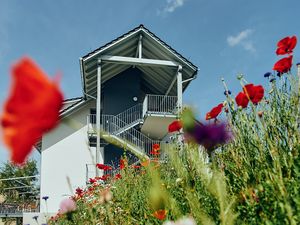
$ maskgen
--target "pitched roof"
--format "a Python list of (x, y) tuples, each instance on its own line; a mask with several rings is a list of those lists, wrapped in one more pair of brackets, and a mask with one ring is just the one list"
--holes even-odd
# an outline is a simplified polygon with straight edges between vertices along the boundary
[[(191, 78), (196, 75), (198, 68), (192, 63), (142, 25), (137, 27), (108, 43), (82, 57), (80, 60), (82, 84), (85, 97), (92, 96), (96, 97), (97, 83), (97, 69), (98, 59), (102, 56), (107, 55), (131, 57), (136, 57), (138, 44), (141, 35), (142, 37), (142, 58), (149, 59), (155, 59), (172, 61), (182, 65), (183, 69), (182, 72), (183, 80)], [(171, 67), (160, 67), (140, 66), (135, 66), (143, 72), (142, 82), (145, 86), (154, 93), (159, 94), (165, 94), (176, 73), (177, 68)], [(108, 63), (103, 62), (101, 71), (102, 79), (101, 77), (102, 84), (133, 65), (124, 65)], [(176, 95), (176, 84), (170, 92), (170, 95)], [(183, 83), (183, 91), (188, 86), (190, 82)]]

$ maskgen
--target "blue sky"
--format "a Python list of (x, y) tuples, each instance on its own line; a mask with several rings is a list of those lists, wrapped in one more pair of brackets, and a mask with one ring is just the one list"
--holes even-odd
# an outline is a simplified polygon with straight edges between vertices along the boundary
[[(79, 65), (79, 57), (101, 46), (137, 26), (143, 24), (163, 40), (199, 67), (200, 71), (197, 79), (190, 86), (184, 96), (185, 102), (197, 108), (200, 118), (204, 118), (205, 113), (211, 108), (224, 100), (223, 90), (220, 77), (224, 76), (233, 94), (238, 94), (240, 87), (235, 75), (239, 73), (244, 73), (248, 81), (258, 84), (269, 85), (262, 77), (264, 73), (271, 70), (274, 63), (280, 58), (275, 55), (276, 42), (286, 36), (295, 35), (300, 39), (300, 16), (299, 12), (300, 0), (153, 0), (91, 0), (85, 1), (63, 0), (59, 1), (41, 0), (0, 0), (0, 6), (0, 109), (7, 96), (10, 83), (9, 69), (12, 63), (24, 55), (29, 55), (50, 75), (54, 76), (58, 72), (62, 72), (63, 76), (61, 86), (66, 98), (82, 96)], [(4, 146), (0, 142), (0, 162), (6, 161), (8, 155)], [(294, 52), (294, 63), (300, 62), (299, 45)]]

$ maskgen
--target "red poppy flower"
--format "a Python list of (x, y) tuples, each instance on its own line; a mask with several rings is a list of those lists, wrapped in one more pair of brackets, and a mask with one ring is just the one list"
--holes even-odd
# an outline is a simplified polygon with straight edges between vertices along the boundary
[(292, 62), (293, 56), (291, 55), (285, 58), (283, 58), (277, 61), (274, 65), (273, 70), (274, 70), (280, 73), (285, 73), (289, 71), (292, 65)]
[(80, 196), (83, 194), (83, 190), (82, 189), (78, 187), (76, 190), (76, 194)]
[(133, 165), (132, 168), (137, 169), (138, 169), (142, 166), (138, 165)]
[(244, 94), (245, 92), (246, 96), (248, 96), (253, 104), (256, 104), (261, 101), (264, 95), (264, 90), (263, 86), (259, 85), (248, 84), (243, 87)]
[(160, 149), (160, 144), (156, 143), (152, 145), (152, 150), (155, 151), (159, 151)]
[(120, 165), (119, 165), (121, 170), (124, 169), (127, 162), (125, 159), (120, 159)]
[(97, 180), (92, 178), (89, 178), (89, 183), (93, 184), (93, 183), (97, 182)]
[(32, 150), (33, 145), (37, 142), (42, 135), (57, 125), (59, 120), (59, 112), (62, 106), (63, 97), (57, 83), (49, 80), (43, 71), (29, 58), (22, 58), (17, 64), (13, 66), (11, 73), (13, 81), (10, 96), (6, 102), (4, 107), (4, 111), (1, 117), (1, 123), (3, 130), (3, 138), (5, 143), (11, 151), (11, 159), (14, 164), (23, 164), (29, 154)]
[(276, 54), (279, 55), (283, 55), (292, 53), (297, 43), (297, 37), (295, 36), (291, 36), (293, 37), (286, 37), (281, 40), (277, 43), (277, 47)]
[(180, 130), (182, 127), (182, 122), (178, 120), (175, 120), (175, 121), (171, 123), (168, 127), (168, 131), (171, 133), (172, 132), (180, 131)]
[(121, 173), (120, 175), (119, 173), (115, 175), (115, 179), (121, 179), (122, 178)]
[(106, 181), (110, 176), (111, 175), (107, 174), (105, 175), (104, 175), (100, 177), (99, 176), (99, 180), (101, 180)]
[(152, 151), (154, 150), (150, 151), (150, 154), (153, 155), (157, 156), (161, 154), (159, 151)]
[(107, 171), (108, 170), (112, 170), (112, 167), (102, 164), (98, 164), (100, 163), (96, 164), (97, 168), (101, 170)]
[(243, 107), (241, 108), (246, 108), (248, 104), (249, 100), (247, 96), (244, 92), (240, 92), (235, 98), (235, 99), (237, 105)]
[(216, 118), (221, 112), (223, 107), (223, 104), (222, 103), (212, 109), (211, 111), (206, 114), (206, 120), (208, 120)]
[(160, 210), (158, 210), (153, 213), (153, 216), (160, 220), (164, 220), (166, 218), (167, 212), (166, 210), (162, 209)]

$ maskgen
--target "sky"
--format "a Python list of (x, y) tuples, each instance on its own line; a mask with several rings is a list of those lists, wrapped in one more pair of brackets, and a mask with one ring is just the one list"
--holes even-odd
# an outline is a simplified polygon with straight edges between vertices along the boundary
[[(300, 0), (149, 0), (89, 0), (85, 1), (65, 0), (56, 1), (46, 0), (0, 0), (0, 111), (9, 93), (10, 83), (10, 66), (24, 55), (31, 56), (51, 78), (58, 73), (62, 73), (61, 87), (66, 98), (78, 97), (82, 96), (79, 61), (80, 57), (127, 32), (140, 24), (142, 24), (198, 67), (199, 71), (197, 79), (193, 81), (184, 94), (184, 103), (193, 106), (197, 111), (199, 119), (204, 119), (205, 113), (225, 99), (221, 78), (223, 76), (234, 96), (242, 89), (236, 77), (241, 72), (249, 82), (269, 86), (268, 81), (263, 78), (264, 73), (272, 70), (273, 65), (279, 58), (275, 53), (277, 42), (284, 37), (295, 35), (300, 39)], [(8, 152), (5, 147), (0, 141), (0, 163), (8, 160)], [(300, 62), (300, 46), (295, 48), (294, 63)], [(33, 157), (39, 159), (39, 154), (34, 152)]]

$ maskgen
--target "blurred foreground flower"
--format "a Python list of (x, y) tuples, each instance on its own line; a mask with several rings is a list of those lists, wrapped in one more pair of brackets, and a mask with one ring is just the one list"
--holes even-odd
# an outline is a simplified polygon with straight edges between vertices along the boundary
[(106, 203), (112, 200), (112, 196), (113, 197), (111, 192), (110, 189), (111, 188), (105, 188), (100, 194), (100, 198), (99, 200), (100, 204)]
[(76, 205), (75, 201), (70, 198), (67, 198), (63, 200), (60, 204), (60, 209), (59, 213), (63, 213), (62, 214), (74, 211), (76, 210)]
[(225, 125), (226, 124), (196, 124), (194, 129), (193, 132), (189, 132), (188, 135), (191, 136), (194, 141), (199, 144), (205, 147), (209, 152), (210, 153), (213, 149), (219, 145), (227, 143), (231, 138), (231, 136), (228, 130)]
[(1, 117), (1, 125), (3, 129), (3, 139), (5, 143), (11, 151), (11, 159), (14, 164), (23, 164), (31, 150), (33, 146), (43, 134), (56, 126), (59, 120), (59, 112), (62, 106), (63, 96), (56, 81), (50, 81), (41, 69), (30, 59), (25, 57), (13, 66), (11, 74), (13, 79), (13, 82), (10, 95), (4, 106), (4, 111)]
[(194, 219), (190, 217), (191, 218), (183, 218), (176, 221), (175, 222), (171, 221), (167, 221), (164, 223), (162, 224), (165, 225), (196, 225), (196, 223)]

